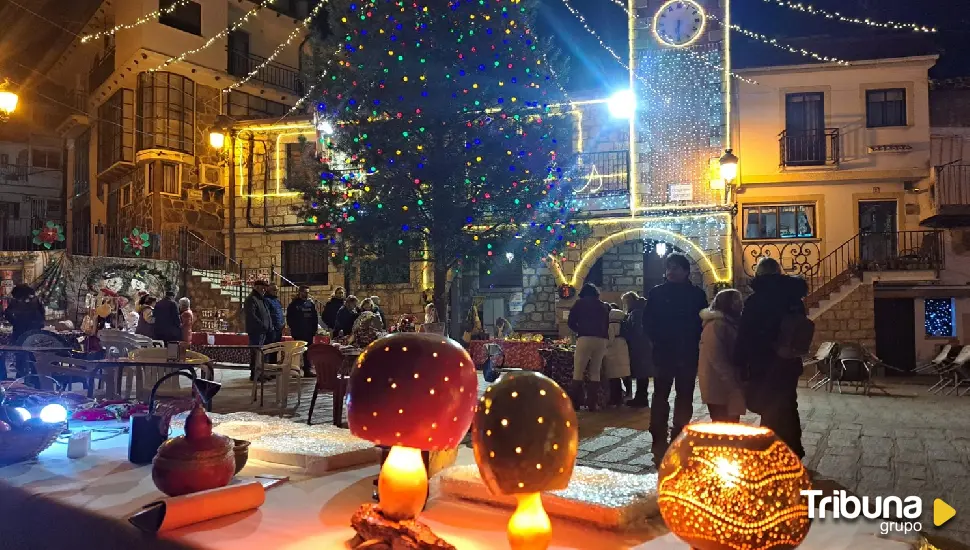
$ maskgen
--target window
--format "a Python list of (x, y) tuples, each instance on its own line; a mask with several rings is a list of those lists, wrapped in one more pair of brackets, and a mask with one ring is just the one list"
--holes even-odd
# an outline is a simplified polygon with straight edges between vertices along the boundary
[(805, 204), (803, 205), (772, 205), (744, 206), (743, 211), (744, 239), (803, 239), (816, 237), (815, 226), (815, 204)]
[(235, 118), (265, 118), (282, 117), (289, 111), (290, 107), (284, 104), (264, 99), (260, 97), (233, 90), (226, 94), (226, 105), (225, 111), (228, 116)]
[(0, 218), (10, 219), (12, 218), (19, 219), (20, 215), (20, 202), (12, 202), (0, 201)]
[(410, 284), (410, 254), (407, 248), (400, 246), (393, 247), (379, 250), (376, 259), (363, 260), (360, 264), (360, 286), (367, 286), (385, 284)]
[(311, 284), (324, 285), (328, 284), (328, 266), (330, 262), (330, 246), (326, 241), (282, 241), (282, 248), (281, 268), (283, 277), (297, 284)]
[(512, 253), (506, 253), (506, 257), (497, 257), (489, 261), (483, 262), (480, 267), (479, 280), (480, 287), (485, 288), (505, 288), (522, 287), (523, 283), (522, 264), (521, 260), (517, 260)]
[[(159, 23), (181, 30), (188, 33), (200, 36), (202, 35), (201, 26), (201, 4), (191, 1), (186, 2), (182, 0), (159, 0), (159, 9), (162, 13), (159, 17)], [(172, 5), (177, 3), (181, 4), (171, 12), (165, 11), (171, 8)]]
[(32, 166), (36, 168), (43, 168), (61, 170), (61, 152), (56, 150), (48, 149), (32, 149)]
[(74, 168), (73, 195), (76, 197), (85, 196), (89, 193), (90, 185), (90, 163), (89, 159), (90, 139), (90, 129), (80, 136), (75, 143), (74, 154)]
[(98, 108), (98, 173), (103, 172), (118, 162), (133, 162), (134, 154), (134, 142), (133, 138), (134, 120), (134, 98), (133, 91), (121, 88)]
[(147, 166), (148, 193), (152, 193), (158, 191), (164, 194), (177, 195), (181, 195), (180, 177), (179, 179), (180, 167), (174, 163), (162, 162), (153, 162)]
[(907, 111), (906, 106), (906, 90), (901, 88), (893, 89), (866, 90), (866, 104), (867, 127), (871, 128), (880, 127), (906, 126)]
[(307, 145), (306, 141), (296, 143), (287, 143), (285, 148), (286, 160), (286, 167), (285, 180), (287, 188), (299, 188), (305, 183), (306, 177), (306, 171), (303, 165), (303, 148)]
[(154, 148), (172, 149), (194, 155), (195, 82), (180, 75), (164, 72), (139, 74), (140, 117), (138, 121), (139, 150)]
[(48, 218), (60, 218), (62, 213), (62, 204), (60, 201), (52, 200), (48, 200), (46, 203), (46, 214)]
[(927, 337), (954, 337), (956, 334), (956, 328), (954, 299), (950, 298), (925, 299), (924, 303), (925, 323), (925, 333)]
[(120, 207), (126, 207), (132, 203), (132, 185), (129, 183), (122, 186), (119, 191), (120, 197)]

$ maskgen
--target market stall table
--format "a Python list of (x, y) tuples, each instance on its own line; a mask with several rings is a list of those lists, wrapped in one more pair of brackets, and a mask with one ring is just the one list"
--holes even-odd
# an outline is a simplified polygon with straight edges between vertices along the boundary
[[(573, 379), (574, 359), (574, 348), (553, 347), (540, 349), (538, 353), (542, 358), (544, 362), (541, 372), (553, 380), (563, 389), (568, 389)], [(601, 378), (603, 385), (598, 397), (598, 405), (601, 409), (607, 406), (609, 399), (609, 390), (607, 381)], [(584, 381), (589, 382), (589, 374), (588, 369), (584, 374)]]
[[(172, 531), (167, 537), (202, 548), (234, 550), (257, 549), (311, 550), (345, 548), (355, 534), (349, 524), (350, 517), (362, 503), (371, 502), (372, 479), (378, 472), (377, 465), (333, 472), (319, 477), (307, 477), (301, 469), (251, 460), (242, 472), (243, 476), (266, 474), (290, 476), (290, 481), (266, 492), (266, 501), (259, 510), (226, 517)], [(140, 508), (163, 497), (151, 481), (151, 466), (136, 467), (127, 461), (127, 435), (98, 440), (103, 434), (95, 434), (91, 453), (82, 459), (66, 459), (66, 445), (58, 443), (40, 455), (38, 461), (0, 468), (0, 478), (15, 486), (122, 521)], [(461, 550), (489, 550), (507, 547), (505, 528), (510, 514), (507, 510), (433, 498), (421, 517), (437, 534)], [(553, 549), (577, 548), (584, 549), (688, 550), (687, 545), (656, 527), (653, 531), (620, 534), (553, 518)], [(854, 547), (872, 550), (904, 550), (914, 548), (916, 543), (904, 543), (877, 537), (878, 524), (859, 521), (839, 522), (817, 520), (800, 550), (847, 550)], [(459, 463), (473, 463), (470, 448), (460, 452)], [(85, 423), (71, 423), (75, 430)]]
[(493, 339), (491, 340), (472, 340), (469, 345), (469, 351), (476, 365), (483, 365), (488, 358), (486, 345), (493, 344), (497, 345), (501, 348), (505, 358), (504, 365), (494, 365), (495, 367), (512, 368), (517, 368), (526, 370), (541, 371), (543, 363), (538, 351), (543, 347), (543, 342)]

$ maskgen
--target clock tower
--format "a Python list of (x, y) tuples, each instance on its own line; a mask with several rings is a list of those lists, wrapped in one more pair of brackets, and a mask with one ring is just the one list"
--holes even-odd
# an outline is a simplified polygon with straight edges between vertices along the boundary
[(631, 142), (635, 165), (631, 185), (631, 202), (635, 213), (668, 212), (684, 207), (715, 206), (722, 204), (722, 191), (712, 184), (718, 159), (727, 145), (724, 56), (725, 48), (723, 20), (729, 0), (636, 0), (636, 18), (631, 26), (631, 44), (634, 54), (630, 64), (634, 73), (630, 81), (639, 102)]

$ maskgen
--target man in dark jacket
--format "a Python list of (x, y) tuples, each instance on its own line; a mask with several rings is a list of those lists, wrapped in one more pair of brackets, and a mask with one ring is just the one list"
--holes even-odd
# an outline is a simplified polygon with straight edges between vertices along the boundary
[(333, 291), (330, 300), (324, 306), (321, 316), (321, 320), (324, 326), (333, 332), (337, 327), (337, 314), (344, 304), (345, 298), (345, 293), (344, 288), (338, 286)]
[(770, 428), (801, 458), (805, 453), (801, 441), (801, 430), (797, 402), (797, 388), (803, 362), (797, 358), (790, 359), (779, 357), (776, 350), (783, 318), (789, 314), (806, 315), (803, 299), (807, 294), (808, 287), (803, 279), (784, 275), (777, 261), (770, 258), (763, 258), (758, 265), (755, 276), (750, 283), (753, 293), (745, 302), (735, 347), (735, 361), (742, 379), (748, 382), (746, 401), (749, 409), (761, 415), (761, 425)]
[(174, 292), (168, 291), (163, 298), (155, 305), (153, 313), (154, 323), (154, 337), (167, 343), (181, 341), (182, 336), (180, 312), (177, 304), (174, 299)]
[[(660, 462), (669, 444), (690, 421), (693, 413), (693, 395), (696, 383), (700, 338), (702, 330), (700, 311), (707, 307), (707, 297), (703, 290), (689, 282), (690, 268), (689, 260), (681, 254), (672, 254), (666, 258), (666, 281), (649, 291), (644, 315), (648, 334), (652, 342), (655, 371), (654, 396), (651, 410), (650, 431), (653, 437), (654, 462)], [(673, 428), (668, 437), (668, 423), (670, 414), (669, 397), (672, 386), (676, 393), (673, 414)]]
[(338, 337), (350, 335), (357, 318), (360, 314), (356, 296), (350, 295), (344, 302), (344, 304), (337, 313), (335, 324), (333, 331), (333, 336)]
[[(246, 329), (250, 346), (262, 346), (267, 343), (267, 339), (273, 327), (270, 313), (263, 298), (266, 293), (266, 281), (256, 281), (253, 285), (253, 290), (246, 300), (244, 305)], [(251, 380), (255, 375), (255, 351), (251, 365)]]
[(271, 283), (267, 287), (264, 297), (264, 301), (270, 314), (272, 325), (272, 329), (267, 338), (266, 344), (281, 342), (285, 321), (283, 307), (277, 295), (278, 289), (276, 284)]
[[(286, 320), (292, 336), (296, 340), (306, 341), (311, 346), (318, 329), (318, 315), (315, 303), (309, 297), (309, 288), (305, 286), (300, 286), (296, 295), (287, 308)], [(307, 359), (307, 354), (303, 354), (303, 369), (305, 378), (314, 376), (312, 368)]]
[[(45, 310), (43, 305), (37, 297), (33, 288), (25, 284), (19, 284), (11, 290), (11, 300), (3, 314), (13, 327), (10, 342), (20, 345), (22, 336), (31, 331), (42, 330), (45, 325)], [(18, 379), (28, 373), (28, 362), (25, 354), (19, 353), (16, 356), (16, 370)], [(5, 354), (0, 353), (0, 376), (0, 380), (6, 379), (6, 371), (5, 367), (6, 359)]]

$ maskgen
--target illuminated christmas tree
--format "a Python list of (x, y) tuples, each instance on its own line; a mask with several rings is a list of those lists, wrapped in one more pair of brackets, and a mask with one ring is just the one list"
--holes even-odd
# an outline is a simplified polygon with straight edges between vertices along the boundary
[(444, 294), (448, 272), (483, 262), (535, 261), (576, 243), (587, 229), (571, 221), (578, 212), (564, 174), (573, 161), (573, 125), (552, 50), (532, 33), (533, 0), (466, 0), (410, 2), (333, 0), (330, 4), (330, 36), (315, 43), (314, 72), (320, 94), (315, 98), (323, 154), (306, 187), (307, 217), (319, 226), (320, 237), (340, 247), (336, 260), (351, 262), (359, 258), (406, 258), (433, 263), (434, 302), (444, 312)]

